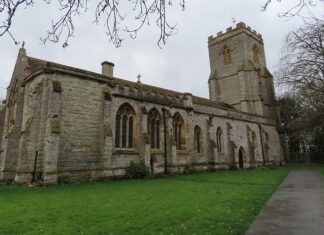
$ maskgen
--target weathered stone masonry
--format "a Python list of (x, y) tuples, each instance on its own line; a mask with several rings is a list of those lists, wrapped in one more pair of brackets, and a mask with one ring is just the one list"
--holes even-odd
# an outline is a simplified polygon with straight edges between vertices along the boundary
[(211, 75), (209, 79), (210, 99), (201, 98), (188, 93), (182, 93), (120, 79), (113, 76), (113, 64), (109, 62), (102, 62), (102, 74), (95, 73), (34, 58), (27, 56), (24, 48), (20, 49), (11, 82), (8, 88), (5, 112), (2, 129), (0, 164), (0, 178), (4, 180), (14, 180), (21, 183), (41, 180), (45, 183), (56, 183), (59, 177), (67, 176), (73, 180), (88, 178), (100, 178), (122, 176), (131, 162), (144, 161), (153, 174), (183, 172), (189, 170), (225, 169), (232, 165), (239, 167), (255, 167), (271, 162), (283, 162), (283, 154), (277, 129), (278, 119), (272, 76), (266, 68), (262, 36), (240, 22), (235, 29), (230, 28), (224, 33), (220, 33), (215, 37), (211, 36), (208, 41), (211, 67)]

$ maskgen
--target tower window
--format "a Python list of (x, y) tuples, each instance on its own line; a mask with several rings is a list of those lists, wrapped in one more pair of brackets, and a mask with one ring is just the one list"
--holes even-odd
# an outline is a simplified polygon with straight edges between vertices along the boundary
[(259, 63), (259, 57), (260, 51), (257, 45), (255, 44), (254, 43), (253, 50), (253, 59), (255, 63)]
[(232, 63), (232, 59), (231, 50), (229, 46), (225, 45), (222, 50), (221, 53), (223, 57), (224, 63), (226, 65), (227, 65)]

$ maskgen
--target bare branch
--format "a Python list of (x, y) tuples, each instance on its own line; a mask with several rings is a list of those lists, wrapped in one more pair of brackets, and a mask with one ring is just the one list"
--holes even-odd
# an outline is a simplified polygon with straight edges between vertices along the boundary
[(2, 24), (0, 24), (0, 37), (6, 34), (10, 34), (9, 35), (17, 46), (19, 43), (11, 33), (10, 30), (12, 26), (14, 17), (18, 9), (19, 9), (23, 6), (26, 8), (33, 5), (35, 1), (31, 0), (20, 0), (16, 1), (8, 0), (0, 0), (0, 16), (5, 17), (2, 19), (0, 18), (2, 20)]
[[(42, 40), (44, 44), (48, 41), (55, 43), (59, 42), (62, 36), (65, 34), (64, 41), (65, 42), (61, 45), (64, 47), (68, 46), (68, 41), (73, 35), (75, 29), (74, 25), (73, 20), (75, 16), (79, 15), (87, 9), (87, 0), (58, 0), (60, 6), (60, 10), (61, 12), (62, 10), (63, 14), (57, 21), (52, 21), (52, 25), (50, 29), (50, 30), (47, 31), (47, 36), (40, 39)], [(51, 0), (45, 0), (46, 4), (51, 4)]]
[[(167, 15), (169, 8), (173, 6), (172, 0), (130, 0), (126, 1), (114, 0), (99, 0), (94, 10), (95, 19), (94, 22), (99, 25), (103, 18), (106, 34), (109, 39), (116, 47), (120, 46), (123, 40), (122, 33), (129, 34), (132, 39), (136, 37), (145, 24), (150, 25), (149, 17), (155, 17), (155, 22), (160, 31), (160, 35), (157, 42), (158, 46), (166, 43), (167, 38), (177, 32), (176, 24), (172, 25), (167, 21)], [(59, 7), (57, 10), (61, 13), (57, 19), (52, 20), (51, 26), (47, 32), (46, 36), (41, 38), (43, 43), (51, 42), (56, 43), (63, 40), (63, 47), (68, 46), (69, 39), (74, 36), (75, 28), (74, 19), (88, 10), (88, 0), (57, 0)], [(15, 14), (18, 9), (25, 9), (34, 4), (34, 0), (20, 0), (16, 1), (10, 0), (0, 0), (0, 13), (5, 14), (3, 23), (0, 27), (0, 37), (8, 33), (17, 45), (18, 43), (10, 32)], [(126, 21), (127, 13), (135, 12), (135, 18)], [(185, 0), (178, 0), (181, 10), (185, 10)], [(46, 4), (51, 5), (53, 4), (51, 0), (43, 0)], [(130, 5), (125, 9), (121, 8), (121, 3)], [(138, 22), (137, 27), (131, 27), (133, 22)]]
[[(279, 15), (280, 17), (284, 17), (291, 18), (289, 17), (299, 16), (302, 11), (305, 10), (307, 11), (309, 15), (313, 17), (311, 10), (311, 9), (319, 4), (324, 2), (324, 0), (294, 0), (295, 4), (291, 7), (282, 11)], [(266, 11), (271, 4), (271, 3), (275, 1), (280, 3), (284, 1), (282, 0), (268, 0), (261, 6), (261, 10), (264, 11)]]
[(312, 22), (306, 22), (304, 26), (288, 34), (286, 40), (286, 44), (283, 50), (284, 55), (281, 59), (280, 70), (275, 75), (279, 85), (284, 85), (299, 94), (301, 104), (307, 108), (307, 110), (318, 114), (312, 114), (320, 119), (324, 119), (324, 113), (322, 112), (324, 109), (324, 21), (315, 18)]

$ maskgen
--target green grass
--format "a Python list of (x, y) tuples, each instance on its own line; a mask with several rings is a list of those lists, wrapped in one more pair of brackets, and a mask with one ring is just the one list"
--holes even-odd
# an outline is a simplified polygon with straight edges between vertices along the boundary
[(319, 170), (323, 175), (324, 173), (324, 164), (319, 164), (317, 165), (316, 166), (317, 170)]
[(324, 173), (324, 165), (322, 164), (314, 164), (311, 166), (311, 170), (312, 169), (316, 170), (322, 173), (323, 175)]
[(323, 175), (324, 173), (324, 166), (320, 167), (320, 171)]
[(113, 182), (75, 184), (45, 188), (29, 188), (0, 184), (0, 234), (142, 234), (243, 234), (248, 228), (250, 224), (280, 183), (289, 171), (288, 167), (274, 169), (213, 172), (169, 177), (151, 180), (128, 180)]

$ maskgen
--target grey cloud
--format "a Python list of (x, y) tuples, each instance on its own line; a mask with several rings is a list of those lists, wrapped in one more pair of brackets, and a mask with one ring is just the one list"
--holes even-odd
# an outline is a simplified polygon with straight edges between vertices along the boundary
[[(187, 6), (184, 13), (174, 7), (170, 20), (178, 23), (179, 32), (170, 38), (162, 50), (156, 46), (158, 31), (154, 27), (154, 22), (151, 22), (151, 26), (143, 29), (136, 40), (131, 40), (127, 37), (121, 48), (116, 49), (108, 40), (102, 28), (97, 26), (88, 20), (93, 16), (89, 13), (76, 20), (77, 31), (68, 48), (63, 49), (60, 44), (53, 45), (49, 44), (45, 46), (40, 43), (39, 37), (43, 35), (50, 24), (50, 20), (47, 16), (55, 13), (50, 8), (42, 4), (27, 11), (21, 11), (17, 16), (13, 32), (20, 41), (25, 40), (28, 55), (100, 73), (100, 64), (104, 59), (115, 63), (115, 75), (121, 78), (135, 81), (138, 73), (142, 74), (142, 81), (145, 83), (179, 91), (187, 91), (199, 96), (208, 97), (208, 88), (207, 84), (209, 73), (209, 64), (207, 44), (207, 37), (223, 30), (232, 25), (232, 16), (238, 21), (243, 21), (263, 35), (268, 65), (271, 69), (279, 62), (280, 50), (283, 44), (285, 35), (291, 30), (302, 23), (298, 18), (290, 21), (285, 21), (277, 16), (280, 5), (275, 3), (267, 12), (261, 12), (261, 2), (257, 0), (242, 1), (232, 0), (223, 1), (207, 0), (204, 1), (187, 1)], [(5, 97), (5, 88), (9, 83), (19, 47), (14, 45), (8, 36), (0, 37), (0, 97)]]

